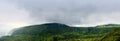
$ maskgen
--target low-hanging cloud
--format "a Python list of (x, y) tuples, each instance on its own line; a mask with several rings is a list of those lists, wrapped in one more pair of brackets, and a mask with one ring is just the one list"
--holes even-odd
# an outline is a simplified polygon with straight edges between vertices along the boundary
[(20, 8), (23, 8), (30, 12), (30, 18), (36, 22), (33, 23), (38, 23), (42, 21), (43, 22), (51, 22), (62, 23), (72, 25), (87, 24), (85, 25), (89, 24), (88, 25), (96, 24), (100, 24), (113, 23), (120, 23), (119, 16), (120, 18), (119, 10), (120, 12), (120, 1), (118, 0), (16, 0), (18, 1), (13, 1), (18, 4)]
[[(15, 26), (16, 27), (24, 26), (29, 25), (39, 24), (48, 22), (53, 23), (53, 22), (56, 23), (60, 23), (70, 25), (78, 26), (83, 25), (88, 26), (95, 25), (104, 24), (113, 23), (120, 24), (120, 18), (119, 20), (120, 14), (120, 0), (0, 0), (1, 1), (0, 4), (0, 25), (1, 29), (5, 27), (9, 28), (10, 30), (10, 28)], [(4, 29), (8, 30), (6, 28)]]
[(7, 35), (8, 35), (11, 30), (18, 27), (25, 26), (27, 25), (25, 24), (29, 25), (29, 20), (30, 22), (29, 17), (29, 13), (26, 11), (22, 9), (18, 9), (16, 5), (8, 2), (4, 0), (0, 0), (0, 36)]

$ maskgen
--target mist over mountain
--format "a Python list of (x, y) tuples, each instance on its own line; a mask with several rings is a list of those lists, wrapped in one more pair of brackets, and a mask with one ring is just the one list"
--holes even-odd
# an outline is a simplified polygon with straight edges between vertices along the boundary
[[(29, 25), (39, 24), (48, 23), (61, 23), (69, 25), (83, 25), (88, 26), (102, 24), (116, 23), (118, 24), (120, 23), (119, 19), (120, 4), (119, 6), (120, 1), (118, 0), (0, 0), (0, 25), (10, 26), (8, 27), (10, 28), (6, 29), (7, 31), (8, 29), (13, 27), (13, 28), (18, 27)], [(0, 28), (4, 28), (6, 27), (2, 27)]]
[(82, 26), (86, 27), (87, 25), (87, 27), (91, 26), (93, 27), (98, 25), (109, 24), (120, 24), (120, 18), (119, 20), (120, 14), (120, 0), (0, 0), (0, 35), (8, 35), (8, 31), (9, 33), (12, 29), (17, 28), (19, 28), (25, 26), (38, 24), (51, 23), (60, 23), (65, 24), (71, 26), (75, 26), (79, 27)]
[(28, 17), (27, 20), (32, 20), (27, 22), (32, 24), (47, 23), (61, 23), (69, 25), (84, 25), (89, 26), (93, 25), (96, 26), (94, 25), (109, 24), (111, 23), (118, 24), (120, 23), (119, 18), (120, 5), (118, 5), (120, 2), (119, 0), (11, 0), (13, 1), (6, 0), (10, 3), (15, 4), (16, 8), (17, 6), (18, 11), (19, 9), (23, 11), (23, 10), (28, 13)]

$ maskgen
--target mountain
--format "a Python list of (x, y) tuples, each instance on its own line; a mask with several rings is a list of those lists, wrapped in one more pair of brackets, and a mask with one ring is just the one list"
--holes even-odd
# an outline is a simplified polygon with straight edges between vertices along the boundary
[[(30, 40), (30, 41), (57, 41), (57, 40), (61, 40), (62, 41), (62, 40), (66, 40), (66, 39), (75, 38), (79, 36), (75, 34), (76, 32), (74, 32), (75, 30), (79, 30), (78, 28), (73, 28), (73, 27), (70, 27), (64, 24), (60, 24), (60, 23), (46, 23), (46, 24), (41, 24), (41, 25), (32, 25), (32, 26), (26, 26), (26, 27), (18, 28), (18, 29), (15, 29), (11, 36), (5, 36), (1, 38), (1, 41), (10, 41), (11, 40), (11, 41), (18, 41), (18, 40), (21, 40), (21, 41), (29, 41)], [(57, 40), (56, 40), (57, 37)], [(74, 32), (74, 33), (73, 32)], [(75, 35), (74, 34), (75, 34)]]
[(70, 29), (69, 26), (63, 24), (55, 23), (49, 23), (45, 24), (39, 25), (34, 25), (21, 28), (15, 31), (14, 31), (12, 35), (24, 34), (31, 35), (37, 35), (38, 33), (38, 35), (42, 34), (43, 35), (50, 34), (54, 35), (52, 34), (58, 34), (66, 32), (70, 32), (71, 31), (71, 27)]
[(99, 25), (96, 27), (120, 27), (120, 24), (105, 24), (103, 25)]
[(0, 41), (89, 41), (100, 40), (101, 39), (102, 41), (101, 37), (105, 36), (108, 32), (116, 28), (117, 27), (114, 28), (113, 24), (112, 27), (108, 27), (111, 26), (111, 25), (104, 26), (104, 28), (101, 24), (101, 26), (93, 27), (71, 27), (64, 24), (56, 23), (45, 23), (47, 24), (34, 25), (22, 27), (14, 30), (11, 36), (2, 36), (4, 37), (0, 38)]

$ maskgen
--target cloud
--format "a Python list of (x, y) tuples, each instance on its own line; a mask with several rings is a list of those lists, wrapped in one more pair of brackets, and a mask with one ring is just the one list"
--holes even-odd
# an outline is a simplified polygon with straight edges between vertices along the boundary
[(113, 23), (120, 23), (119, 18), (118, 20), (120, 13), (119, 15), (120, 11), (119, 13), (120, 9), (120, 1), (118, 0), (16, 0), (18, 1), (13, 1), (15, 2), (20, 6), (18, 7), (23, 8), (30, 12), (30, 18), (36, 22), (33, 23), (46, 22), (54, 22), (67, 24), (72, 25), (77, 25), (81, 24), (90, 25), (94, 24), (92, 25), (98, 24)]
[(18, 9), (16, 5), (8, 2), (4, 0), (0, 0), (0, 35), (7, 35), (9, 31), (10, 32), (12, 29), (19, 27), (29, 25), (30, 20), (29, 19), (29, 13), (26, 11), (22, 9)]
[(103, 24), (113, 23), (120, 24), (120, 18), (119, 20), (120, 14), (120, 0), (0, 0), (0, 25), (5, 25), (0, 27), (3, 28), (7, 26), (8, 29), (12, 28), (19, 27), (27, 25), (42, 24), (40, 23), (52, 22), (61, 23), (74, 26), (93, 26)]

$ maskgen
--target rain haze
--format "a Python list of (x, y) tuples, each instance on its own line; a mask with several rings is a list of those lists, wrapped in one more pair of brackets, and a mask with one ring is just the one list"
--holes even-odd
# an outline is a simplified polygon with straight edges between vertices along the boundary
[(72, 26), (94, 26), (104, 24), (109, 24), (111, 23), (116, 24), (120, 24), (120, 18), (119, 20), (120, 14), (120, 0), (0, 0), (0, 35), (5, 35), (9, 33), (12, 29), (21, 27), (25, 26), (38, 24), (49, 23), (59, 23), (66, 24)]

